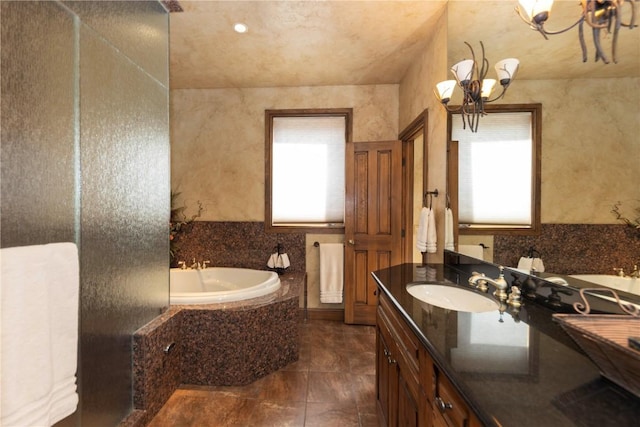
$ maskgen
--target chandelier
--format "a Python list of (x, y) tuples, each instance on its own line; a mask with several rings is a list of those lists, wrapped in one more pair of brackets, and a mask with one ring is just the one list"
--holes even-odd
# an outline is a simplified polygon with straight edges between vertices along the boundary
[[(483, 44), (480, 42), (482, 57), (480, 61), (476, 61), (476, 57), (473, 49), (469, 43), (465, 42), (471, 52), (472, 59), (461, 60), (450, 68), (456, 79), (444, 81), (437, 83), (435, 92), (437, 97), (447, 111), (462, 114), (464, 130), (468, 126), (472, 132), (477, 132), (480, 117), (486, 114), (484, 110), (484, 104), (492, 102), (502, 98), (513, 79), (519, 66), (519, 61), (514, 58), (502, 59), (495, 66), (499, 81), (502, 87), (502, 92), (492, 100), (490, 97), (497, 82), (495, 79), (486, 79), (489, 67), (489, 62), (486, 58)], [(448, 105), (456, 84), (462, 89), (463, 102), (459, 107), (451, 108)]]
[(520, 17), (533, 29), (539, 31), (547, 40), (549, 35), (561, 34), (577, 26), (579, 31), (579, 39), (582, 51), (583, 62), (587, 62), (587, 52), (584, 37), (584, 22), (592, 28), (595, 50), (596, 50), (595, 61), (601, 60), (608, 65), (609, 60), (602, 49), (600, 35), (602, 30), (613, 34), (612, 41), (612, 60), (616, 64), (616, 49), (618, 34), (621, 27), (635, 28), (635, 9), (634, 0), (627, 0), (631, 13), (629, 23), (622, 22), (622, 7), (626, 0), (581, 0), (582, 12), (577, 21), (565, 29), (554, 31), (545, 30), (544, 25), (548, 18), (553, 4), (553, 0), (518, 0), (520, 6), (516, 6), (516, 10)]

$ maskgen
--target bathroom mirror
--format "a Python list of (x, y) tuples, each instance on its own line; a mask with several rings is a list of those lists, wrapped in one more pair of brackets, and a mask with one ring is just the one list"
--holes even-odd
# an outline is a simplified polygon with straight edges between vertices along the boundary
[[(501, 59), (515, 57), (520, 60), (520, 68), (504, 99), (495, 103), (542, 103), (541, 190), (541, 224), (619, 224), (610, 209), (620, 200), (629, 213), (640, 205), (640, 147), (638, 143), (640, 99), (640, 28), (621, 30), (618, 39), (618, 64), (596, 62), (591, 32), (584, 29), (588, 58), (583, 64), (576, 28), (560, 35), (549, 36), (548, 40), (522, 22), (515, 11), (516, 1), (497, 1), (475, 2), (453, 0), (448, 2), (448, 65), (470, 57), (470, 51), (465, 41), (472, 45), (477, 58), (482, 55), (479, 41), (483, 42), (490, 69), (487, 78), (496, 78), (492, 66)], [(580, 13), (580, 3), (555, 1), (548, 23), (550, 29), (564, 28), (576, 20)], [(611, 52), (611, 36), (601, 42), (606, 52)], [(586, 256), (580, 261), (590, 263)], [(595, 251), (593, 256), (604, 255)]]

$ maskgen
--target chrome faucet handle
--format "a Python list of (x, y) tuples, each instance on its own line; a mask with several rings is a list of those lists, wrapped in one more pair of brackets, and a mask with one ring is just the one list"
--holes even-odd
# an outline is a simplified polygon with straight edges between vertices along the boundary
[(179, 268), (183, 270), (187, 268), (186, 263), (184, 261), (180, 261), (176, 264), (180, 267)]
[(613, 270), (617, 272), (617, 276), (622, 277), (626, 276), (625, 275), (624, 270), (623, 268), (613, 268)]
[(637, 264), (634, 264), (633, 269), (634, 270), (630, 273), (629, 277), (634, 278), (640, 278), (640, 271)]
[(202, 262), (202, 267), (200, 268), (205, 269), (206, 269), (208, 264), (210, 264), (211, 261), (210, 260), (206, 260)]

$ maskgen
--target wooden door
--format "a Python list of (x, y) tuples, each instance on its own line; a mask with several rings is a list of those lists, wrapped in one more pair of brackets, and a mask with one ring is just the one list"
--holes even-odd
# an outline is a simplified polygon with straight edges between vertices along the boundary
[(402, 263), (402, 141), (377, 141), (375, 142), (356, 142), (347, 144), (346, 161), (345, 241), (345, 323), (375, 325), (377, 307), (376, 285), (371, 276), (371, 272)]

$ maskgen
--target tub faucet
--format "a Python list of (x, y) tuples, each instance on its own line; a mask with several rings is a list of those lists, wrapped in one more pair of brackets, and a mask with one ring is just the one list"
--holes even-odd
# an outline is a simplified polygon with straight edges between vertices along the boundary
[(500, 274), (498, 278), (492, 279), (486, 276), (482, 273), (473, 272), (471, 277), (468, 280), (469, 284), (475, 287), (484, 292), (488, 291), (487, 283), (492, 284), (497, 290), (492, 294), (501, 301), (505, 301), (508, 295), (506, 291), (508, 287), (508, 284), (504, 277), (504, 267), (499, 265)]

